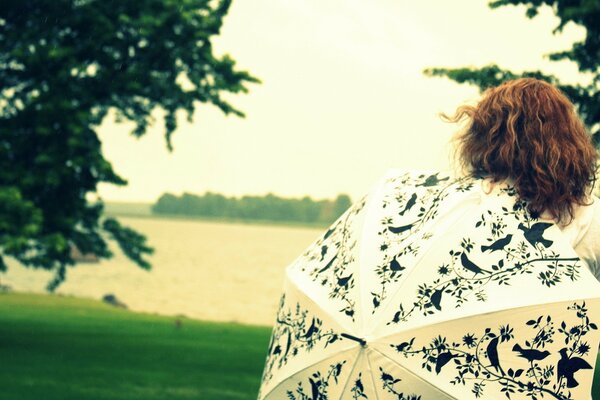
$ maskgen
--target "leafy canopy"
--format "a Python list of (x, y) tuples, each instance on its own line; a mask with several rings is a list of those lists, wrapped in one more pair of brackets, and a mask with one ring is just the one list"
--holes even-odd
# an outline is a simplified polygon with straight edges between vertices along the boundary
[(152, 207), (152, 213), (159, 215), (178, 215), (247, 220), (287, 221), (309, 223), (320, 223), (328, 226), (344, 213), (352, 204), (350, 197), (345, 194), (340, 194), (333, 200), (314, 200), (308, 196), (301, 198), (284, 198), (270, 193), (263, 196), (244, 196), (240, 198), (226, 196), (216, 193), (207, 192), (202, 195), (197, 195), (189, 193), (184, 193), (179, 197), (169, 193), (163, 194)]
[(211, 40), (220, 30), (232, 0), (141, 0), (137, 1), (103, 0), (4, 0), (0, 9), (0, 270), (7, 269), (3, 257), (10, 256), (27, 266), (54, 271), (55, 278), (48, 285), (53, 290), (65, 277), (67, 266), (74, 265), (73, 249), (102, 258), (112, 256), (106, 240), (115, 240), (125, 254), (142, 268), (151, 268), (145, 256), (152, 252), (143, 236), (112, 218), (102, 218), (102, 201), (86, 201), (96, 196), (98, 183), (126, 184), (103, 156), (96, 130), (110, 109), (119, 117), (134, 122), (133, 135), (142, 136), (152, 121), (151, 112), (156, 109), (164, 110), (166, 144), (171, 149), (171, 137), (177, 126), (176, 113), (182, 109), (190, 118), (199, 103), (213, 104), (226, 114), (245, 115), (222, 97), (225, 93), (247, 92), (247, 84), (259, 81), (247, 72), (236, 69), (234, 60), (227, 55), (219, 57), (214, 54)]
[(574, 23), (586, 29), (586, 37), (579, 42), (574, 43), (570, 49), (549, 54), (549, 59), (553, 61), (568, 60), (576, 63), (580, 72), (589, 74), (591, 78), (588, 84), (568, 84), (561, 82), (558, 77), (546, 74), (538, 70), (517, 73), (503, 69), (496, 65), (489, 65), (482, 68), (433, 68), (425, 70), (426, 75), (447, 77), (457, 82), (475, 85), (482, 89), (500, 84), (504, 81), (521, 77), (533, 77), (546, 80), (560, 88), (571, 100), (577, 106), (579, 113), (589, 130), (596, 144), (600, 145), (600, 2), (587, 0), (494, 0), (489, 3), (490, 8), (496, 8), (511, 5), (515, 6), (520, 5), (527, 7), (525, 12), (528, 18), (533, 18), (538, 14), (540, 7), (551, 7), (560, 22), (552, 32), (559, 34), (568, 23)]

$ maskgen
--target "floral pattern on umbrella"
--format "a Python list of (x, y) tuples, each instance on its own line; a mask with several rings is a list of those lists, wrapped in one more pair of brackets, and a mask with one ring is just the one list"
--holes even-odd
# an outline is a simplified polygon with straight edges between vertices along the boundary
[[(474, 224), (474, 229), (449, 251), (446, 260), (438, 265), (435, 279), (430, 282), (422, 282), (418, 287), (415, 298), (406, 306), (402, 302), (387, 324), (397, 324), (406, 321), (417, 312), (425, 316), (441, 312), (444, 306), (450, 305), (452, 300), (456, 309), (470, 300), (487, 301), (486, 285), (509, 285), (513, 277), (524, 274), (535, 274), (541, 284), (549, 287), (559, 284), (564, 278), (573, 281), (579, 279), (580, 257), (560, 257), (552, 247), (553, 241), (545, 237), (546, 231), (552, 227), (556, 228), (554, 223), (540, 221), (529, 213), (525, 203), (514, 199), (512, 207), (503, 207), (499, 210), (488, 208)], [(499, 191), (498, 196), (508, 195), (512, 199), (517, 195), (513, 187), (508, 187)], [(488, 242), (475, 249), (475, 243)], [(495, 257), (493, 262), (489, 262), (491, 257)]]
[(396, 400), (421, 400), (421, 396), (416, 394), (412, 394), (406, 395), (398, 390), (395, 386), (397, 383), (401, 382), (401, 379), (395, 377), (389, 372), (387, 372), (380, 367), (379, 369), (380, 373), (379, 378), (382, 384), (383, 390), (390, 394), (392, 394)]
[(265, 383), (269, 382), (273, 375), (274, 369), (280, 369), (285, 365), (293, 358), (316, 348), (323, 349), (331, 344), (344, 339), (344, 337), (332, 329), (324, 327), (321, 319), (313, 315), (309, 315), (308, 310), (304, 309), (297, 301), (295, 305), (287, 305), (285, 293), (281, 298), (275, 326), (272, 333), (267, 355), (267, 359), (263, 373), (262, 381)]
[(380, 238), (379, 251), (382, 257), (375, 270), (379, 280), (377, 290), (371, 292), (372, 313), (376, 312), (388, 295), (389, 285), (397, 282), (401, 279), (405, 268), (404, 256), (416, 257), (425, 243), (432, 237), (432, 233), (423, 229), (426, 223), (437, 217), (440, 205), (447, 196), (454, 192), (467, 192), (473, 187), (474, 179), (466, 177), (451, 180), (449, 176), (442, 176), (438, 173), (432, 174), (422, 174), (406, 173), (387, 180), (384, 184), (384, 195), (381, 201), (381, 208), (385, 211), (378, 234)]
[(357, 245), (356, 229), (354, 226), (354, 222), (364, 209), (367, 200), (366, 197), (356, 203), (318, 240), (294, 263), (302, 273), (307, 274), (310, 279), (327, 291), (328, 297), (340, 303), (341, 307), (340, 312), (354, 322), (356, 315), (356, 299), (352, 294), (356, 286), (355, 272), (351, 271), (351, 266), (356, 266), (356, 261), (354, 249)]
[(304, 386), (305, 382), (299, 381), (295, 389), (286, 391), (287, 398), (290, 400), (329, 400), (328, 390), (331, 384), (339, 384), (338, 378), (342, 372), (346, 361), (342, 361), (330, 365), (326, 371), (318, 371), (312, 374), (308, 379), (308, 385)]
[(393, 171), (366, 197), (357, 202), (286, 270), (286, 283), (269, 348), (259, 400), (391, 399), (398, 400), (426, 400), (432, 398), (507, 398), (517, 400), (551, 398), (562, 400), (580, 399), (591, 383), (591, 367), (598, 343), (597, 323), (599, 302), (596, 286), (557, 226), (532, 216), (511, 187), (498, 186), (490, 193), (484, 192), (481, 178), (454, 179), (438, 174), (400, 173)]
[[(592, 369), (593, 358), (584, 359), (590, 352), (590, 346), (585, 340), (586, 334), (598, 329), (597, 324), (590, 320), (585, 302), (573, 304), (566, 309), (574, 314), (576, 323), (558, 322), (550, 315), (540, 315), (533, 319), (521, 322), (530, 332), (529, 339), (515, 338), (514, 329), (509, 324), (501, 325), (495, 329), (488, 327), (481, 332), (464, 332), (461, 340), (452, 341), (442, 334), (432, 338), (428, 344), (419, 345), (416, 336), (402, 343), (389, 345), (397, 352), (405, 357), (421, 356), (422, 362), (421, 367), (431, 373), (440, 374), (442, 370), (454, 368), (454, 377), (450, 383), (457, 385), (472, 385), (472, 392), (477, 399), (485, 394), (486, 387), (495, 385), (509, 400), (514, 393), (524, 394), (533, 400), (548, 397), (560, 400), (568, 400), (573, 398), (570, 389), (578, 387), (577, 375), (581, 369)], [(514, 370), (502, 366), (502, 360), (518, 357), (527, 361), (528, 367)], [(556, 345), (549, 345), (560, 342), (565, 344), (552, 357), (549, 349), (556, 349)], [(509, 344), (500, 350), (501, 343)]]

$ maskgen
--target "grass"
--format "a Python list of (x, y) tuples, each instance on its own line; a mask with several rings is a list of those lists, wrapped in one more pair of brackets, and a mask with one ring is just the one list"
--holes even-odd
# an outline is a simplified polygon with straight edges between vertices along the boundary
[[(176, 326), (174, 317), (164, 317), (130, 312), (112, 307), (96, 301), (57, 296), (12, 293), (0, 295), (0, 399), (121, 400), (181, 400), (185, 399), (208, 400), (239, 400), (256, 398), (271, 328), (231, 324), (212, 323), (183, 319), (180, 329)], [(600, 357), (595, 372), (593, 398), (600, 399)]]
[(65, 297), (25, 294), (0, 294), (0, 399), (24, 400), (33, 399), (57, 400), (82, 399), (93, 400), (124, 399), (178, 399), (235, 400), (256, 398), (271, 328), (211, 323), (184, 319), (180, 328), (176, 326), (173, 318), (128, 312), (94, 301)]

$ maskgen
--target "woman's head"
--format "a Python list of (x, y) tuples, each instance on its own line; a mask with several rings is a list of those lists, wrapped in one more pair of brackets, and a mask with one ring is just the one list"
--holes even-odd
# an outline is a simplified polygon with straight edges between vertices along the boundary
[(467, 126), (456, 138), (459, 163), (470, 173), (489, 175), (495, 182), (511, 178), (520, 197), (528, 202), (530, 211), (534, 213), (548, 212), (557, 220), (568, 223), (572, 219), (575, 204), (585, 204), (588, 192), (593, 185), (595, 173), (597, 153), (583, 124), (577, 115), (573, 105), (563, 93), (549, 83), (531, 78), (524, 78), (506, 82), (496, 87), (486, 90), (476, 106), (461, 106), (453, 117), (445, 117), (450, 121), (456, 122), (466, 118)]

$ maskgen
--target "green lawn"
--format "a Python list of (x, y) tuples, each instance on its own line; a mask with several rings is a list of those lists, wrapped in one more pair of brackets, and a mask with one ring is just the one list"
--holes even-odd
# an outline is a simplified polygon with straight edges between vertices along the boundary
[(200, 399), (205, 400), (256, 399), (271, 328), (183, 320), (181, 328), (176, 327), (173, 318), (133, 313), (117, 309), (95, 301), (53, 296), (22, 294), (0, 294), (0, 399), (20, 400), (39, 399), (81, 400), (120, 399), (151, 400)]
[[(139, 400), (180, 400), (187, 399), (204, 400), (255, 399), (271, 328), (226, 324), (210, 323), (184, 319), (181, 327), (177, 328), (172, 317), (162, 317), (119, 310), (96, 301), (65, 297), (25, 294), (0, 294), (0, 399), (15, 400), (70, 400), (134, 399)], [(600, 399), (600, 364), (595, 372), (594, 399)]]

